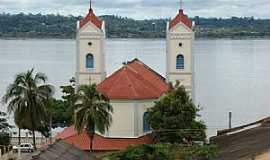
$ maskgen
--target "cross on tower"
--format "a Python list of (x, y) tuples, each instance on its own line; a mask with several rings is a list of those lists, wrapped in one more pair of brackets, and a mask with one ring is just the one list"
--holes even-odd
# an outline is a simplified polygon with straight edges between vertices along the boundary
[(183, 8), (183, 0), (179, 0), (180, 10), (184, 9)]
[(92, 9), (92, 0), (90, 0), (90, 9)]

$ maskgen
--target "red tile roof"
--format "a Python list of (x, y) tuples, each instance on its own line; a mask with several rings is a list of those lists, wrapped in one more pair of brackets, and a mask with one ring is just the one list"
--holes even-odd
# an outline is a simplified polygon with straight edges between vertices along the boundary
[(85, 18), (80, 21), (80, 28), (81, 28), (90, 21), (90, 22), (94, 24), (97, 28), (102, 29), (102, 21), (94, 14), (93, 9), (89, 9), (89, 12)]
[(142, 62), (135, 58), (134, 60), (126, 64), (120, 69), (107, 78), (101, 83), (97, 86), (97, 90), (101, 93), (106, 96), (110, 99), (131, 100), (159, 99), (168, 89), (168, 85), (163, 77), (157, 73), (147, 66)]
[(56, 139), (64, 139), (72, 136), (78, 133), (76, 131), (74, 125), (71, 126), (66, 128), (60, 133), (56, 136)]
[[(153, 144), (154, 142), (153, 138), (149, 135), (145, 135), (137, 138), (109, 138), (101, 136), (102, 135), (95, 134), (93, 142), (93, 150), (96, 151), (110, 151), (123, 150), (127, 148), (127, 147), (131, 145), (146, 144)], [(72, 145), (82, 150), (89, 150), (89, 143), (90, 143), (88, 135), (84, 132), (78, 135), (73, 126), (70, 126), (72, 127), (67, 128), (61, 133), (57, 136), (57, 139), (60, 140), (64, 141), (64, 142)]]
[(189, 16), (185, 15), (183, 10), (181, 9), (180, 8), (179, 12), (175, 18), (171, 21), (170, 20), (169, 29), (170, 29), (177, 25), (177, 24), (181, 22), (187, 26), (187, 27), (192, 28), (192, 21), (187, 17)]
[[(150, 135), (146, 135), (138, 138), (107, 138), (96, 134), (94, 135), (93, 144), (93, 150), (96, 151), (110, 151), (123, 150), (127, 148), (127, 147), (131, 145), (146, 144), (151, 144), (154, 142), (152, 137)], [(67, 138), (63, 140), (65, 142), (69, 144), (71, 144), (78, 148), (82, 150), (89, 150), (90, 143), (88, 135), (87, 135), (85, 131), (84, 133)]]

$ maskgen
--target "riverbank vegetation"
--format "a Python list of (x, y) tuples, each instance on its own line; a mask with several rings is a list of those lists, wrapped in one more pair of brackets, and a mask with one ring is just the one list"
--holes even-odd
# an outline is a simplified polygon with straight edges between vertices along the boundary
[[(80, 16), (66, 16), (51, 14), (46, 15), (38, 14), (8, 14), (2, 13), (0, 16), (0, 38), (71, 38), (75, 38), (76, 22), (83, 18)], [(256, 19), (252, 17), (242, 17), (220, 18), (203, 18), (198, 16), (190, 19), (196, 22), (195, 32), (196, 30), (196, 37), (201, 38), (201, 37), (210, 38), (237, 38), (270, 37), (270, 19)], [(169, 19), (160, 19), (138, 20), (124, 17), (109, 15), (101, 16), (99, 17), (106, 21), (106, 30), (108, 38), (165, 38), (166, 34), (166, 24)]]

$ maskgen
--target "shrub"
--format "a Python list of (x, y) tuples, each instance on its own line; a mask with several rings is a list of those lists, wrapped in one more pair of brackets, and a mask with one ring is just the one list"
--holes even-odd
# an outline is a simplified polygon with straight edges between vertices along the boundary
[(128, 147), (125, 151), (115, 152), (105, 156), (106, 159), (113, 160), (176, 160), (174, 159), (183, 160), (212, 160), (216, 158), (217, 156), (217, 147), (215, 146), (183, 146), (168, 144), (158, 144), (154, 145), (140, 145)]
[(0, 145), (4, 146), (8, 146), (10, 143), (10, 135), (7, 133), (0, 133)]
[(131, 146), (129, 147), (124, 151), (117, 152), (109, 154), (106, 158), (107, 158), (110, 160), (170, 160), (169, 147), (168, 145), (163, 145), (157, 144), (159, 145), (143, 145)]
[(175, 152), (175, 159), (179, 159), (184, 160), (188, 159), (193, 160), (211, 160), (215, 159), (218, 155), (218, 150), (216, 146), (211, 145), (209, 146), (198, 146), (182, 147), (178, 147), (176, 151)]

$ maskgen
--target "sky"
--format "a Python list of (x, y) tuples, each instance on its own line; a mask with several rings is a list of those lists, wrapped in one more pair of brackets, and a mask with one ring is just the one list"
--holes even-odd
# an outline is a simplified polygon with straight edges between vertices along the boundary
[[(183, 0), (183, 7), (186, 13), (191, 17), (195, 16), (206, 17), (221, 17), (225, 18), (234, 16), (241, 17), (247, 16), (248, 17), (253, 16), (257, 18), (270, 18), (270, 0)], [(93, 8), (97, 15), (116, 15), (138, 19), (167, 18), (175, 16), (176, 13), (180, 7), (180, 0), (92, 0)], [(89, 4), (89, 0), (0, 0), (0, 13), (2, 12), (14, 14), (22, 12), (27, 13), (57, 14), (68, 15), (84, 15), (88, 12)]]

